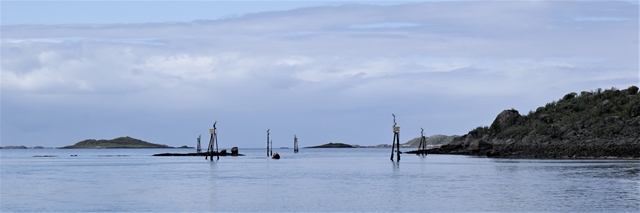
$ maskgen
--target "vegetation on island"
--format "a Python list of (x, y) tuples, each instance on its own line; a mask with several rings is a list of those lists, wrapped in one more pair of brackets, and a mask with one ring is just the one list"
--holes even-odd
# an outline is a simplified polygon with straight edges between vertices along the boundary
[(129, 137), (119, 137), (114, 139), (108, 140), (101, 140), (89, 139), (78, 142), (74, 145), (62, 147), (66, 149), (73, 148), (173, 148), (173, 147), (161, 144), (156, 144)]
[(636, 85), (623, 90), (613, 88), (605, 90), (585, 91), (578, 94), (574, 92), (567, 94), (557, 101), (553, 101), (522, 116), (516, 109), (505, 110), (499, 114), (490, 126), (481, 126), (437, 149), (430, 151), (434, 153), (484, 155), (491, 157), (540, 158), (598, 158), (605, 157), (628, 158), (640, 158), (640, 94)]

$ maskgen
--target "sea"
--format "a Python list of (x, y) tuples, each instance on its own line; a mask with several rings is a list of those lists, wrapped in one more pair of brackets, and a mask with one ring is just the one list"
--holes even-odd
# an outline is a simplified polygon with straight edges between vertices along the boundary
[(245, 156), (225, 157), (212, 161), (196, 156), (157, 157), (152, 154), (171, 152), (176, 153), (196, 152), (194, 149), (30, 149), (0, 150), (0, 212), (7, 212), (640, 212), (640, 160), (573, 160), (499, 159), (453, 155), (431, 155), (423, 156), (402, 154), (400, 162), (391, 162), (391, 149), (375, 148), (319, 149), (303, 148), (298, 154), (291, 149), (274, 149), (282, 158), (277, 160), (268, 157), (265, 149), (238, 149)]

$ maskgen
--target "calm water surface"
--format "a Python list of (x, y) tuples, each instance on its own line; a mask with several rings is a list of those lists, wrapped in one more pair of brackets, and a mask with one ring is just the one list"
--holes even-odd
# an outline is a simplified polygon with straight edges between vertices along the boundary
[[(204, 212), (208, 211), (289, 212), (311, 211), (316, 212), (574, 212), (640, 212), (640, 161), (610, 160), (532, 160), (494, 159), (444, 155), (430, 155), (424, 158), (413, 155), (403, 155), (399, 164), (389, 161), (390, 149), (301, 149), (300, 153), (294, 154), (292, 149), (273, 150), (281, 153), (281, 160), (268, 159), (264, 149), (239, 149), (244, 157), (222, 157), (219, 161), (209, 162), (200, 157), (153, 157), (152, 154), (166, 152), (193, 152), (193, 149), (93, 149), (88, 150), (32, 149), (28, 150), (0, 150), (0, 212)], [(56, 157), (33, 157), (51, 155)]]

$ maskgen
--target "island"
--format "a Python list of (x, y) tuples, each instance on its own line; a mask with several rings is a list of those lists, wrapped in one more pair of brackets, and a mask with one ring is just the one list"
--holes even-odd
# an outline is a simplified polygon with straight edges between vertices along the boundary
[(27, 149), (29, 148), (23, 145), (19, 145), (21, 146), (8, 146), (0, 147), (0, 149)]
[(306, 147), (304, 148), (356, 148), (353, 146), (348, 144), (340, 143), (333, 143), (332, 142), (325, 144), (316, 146)]
[(567, 94), (557, 101), (553, 101), (532, 111), (525, 115), (521, 115), (517, 110), (513, 109), (504, 110), (498, 115), (490, 126), (480, 126), (438, 148), (429, 150), (428, 154), (457, 154), (481, 156), (500, 158), (573, 158), (584, 159), (599, 158), (636, 159), (640, 158), (640, 94), (637, 86), (631, 86), (627, 89), (621, 90), (614, 88), (606, 90), (584, 91), (579, 94), (574, 92)]
[(156, 144), (148, 142), (127, 136), (125, 137), (120, 137), (109, 140), (101, 140), (89, 139), (78, 142), (73, 145), (61, 147), (63, 149), (72, 149), (77, 148), (92, 149), (115, 148), (175, 148), (173, 147), (161, 144)]

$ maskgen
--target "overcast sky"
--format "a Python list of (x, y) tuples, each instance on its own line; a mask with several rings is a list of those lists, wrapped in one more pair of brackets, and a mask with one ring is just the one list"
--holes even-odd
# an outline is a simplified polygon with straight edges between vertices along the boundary
[(622, 89), (639, 83), (638, 3), (633, 1), (478, 1), (338, 2), (316, 1), (274, 2), (241, 2), (203, 1), (196, 2), (122, 1), (96, 2), (23, 2), (3, 1), (1, 5), (1, 145), (51, 146), (56, 147), (70, 145), (85, 139), (109, 139), (126, 136), (172, 146), (195, 145), (197, 135), (202, 135), (204, 144), (208, 143), (209, 128), (217, 120), (220, 147), (263, 148), (268, 128), (275, 147), (293, 146), (293, 134), (297, 135), (302, 147), (332, 142), (367, 145), (392, 143), (393, 112), (401, 129), (401, 143), (419, 136), (421, 126), (427, 134), (463, 135), (477, 126), (488, 126), (502, 110), (513, 108), (525, 114), (568, 93), (616, 87)]

